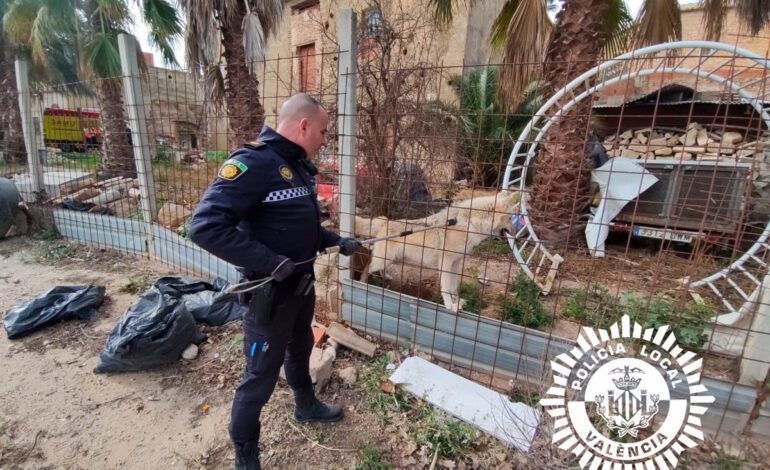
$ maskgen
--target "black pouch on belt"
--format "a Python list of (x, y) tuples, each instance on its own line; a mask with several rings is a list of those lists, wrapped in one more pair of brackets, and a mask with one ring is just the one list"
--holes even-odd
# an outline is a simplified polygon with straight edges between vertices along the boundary
[(305, 273), (298, 282), (294, 290), (293, 295), (296, 296), (307, 296), (310, 292), (314, 284), (314, 277), (312, 273)]
[(251, 298), (249, 302), (249, 311), (254, 317), (258, 324), (267, 324), (271, 319), (276, 287), (275, 286), (275, 282), (271, 281), (251, 291)]

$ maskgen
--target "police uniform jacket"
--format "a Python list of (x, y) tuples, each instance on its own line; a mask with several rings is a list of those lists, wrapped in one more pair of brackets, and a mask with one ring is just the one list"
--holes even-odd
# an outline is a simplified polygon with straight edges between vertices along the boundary
[[(205, 250), (234, 265), (248, 279), (256, 279), (268, 276), (286, 256), (296, 263), (313, 258), (320, 250), (337, 244), (340, 236), (321, 227), (315, 189), (314, 168), (307, 160), (304, 149), (266, 126), (259, 136), (259, 140), (234, 152), (220, 168), (217, 177), (204, 194), (193, 215), (189, 232), (190, 238)], [(312, 262), (297, 267), (297, 272), (312, 271)]]

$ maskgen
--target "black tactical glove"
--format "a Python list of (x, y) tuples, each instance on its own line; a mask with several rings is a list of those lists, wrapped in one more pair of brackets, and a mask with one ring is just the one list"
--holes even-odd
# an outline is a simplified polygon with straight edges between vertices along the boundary
[(296, 267), (295, 263), (289, 258), (284, 258), (279, 264), (273, 271), (271, 275), (275, 281), (280, 282), (284, 281), (286, 279), (295, 271)]
[(354, 238), (348, 237), (344, 237), (339, 240), (337, 244), (340, 248), (340, 253), (345, 256), (351, 256), (358, 248), (362, 246), (360, 242)]

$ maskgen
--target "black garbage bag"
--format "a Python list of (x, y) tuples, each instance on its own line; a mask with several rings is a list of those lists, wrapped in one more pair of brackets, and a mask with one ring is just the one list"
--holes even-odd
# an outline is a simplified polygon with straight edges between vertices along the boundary
[(110, 209), (106, 207), (98, 207), (95, 211), (96, 204), (84, 202), (76, 200), (69, 198), (65, 198), (55, 207), (59, 208), (83, 212), (93, 212), (104, 215), (114, 215), (114, 212)]
[(95, 372), (100, 373), (134, 371), (148, 369), (172, 363), (178, 359), (186, 347), (192, 343), (199, 344), (207, 337), (199, 332), (194, 319), (183, 301), (176, 295), (167, 291), (162, 287), (152, 286), (128, 309), (115, 326), (109, 336), (99, 359)]
[(247, 310), (247, 306), (237, 303), (237, 294), (229, 294), (224, 291), (231, 285), (225, 279), (217, 278), (212, 283), (192, 280), (181, 277), (162, 277), (154, 284), (157, 288), (171, 295), (175, 295), (180, 297), (196, 321), (211, 326), (221, 326), (231, 321), (239, 320)]
[(95, 314), (97, 308), (102, 304), (105, 293), (105, 286), (86, 285), (88, 286), (57, 286), (38, 297), (13, 307), (5, 313), (4, 326), (9, 339), (19, 338), (40, 328), (60, 321), (76, 319), (83, 320), (90, 320)]

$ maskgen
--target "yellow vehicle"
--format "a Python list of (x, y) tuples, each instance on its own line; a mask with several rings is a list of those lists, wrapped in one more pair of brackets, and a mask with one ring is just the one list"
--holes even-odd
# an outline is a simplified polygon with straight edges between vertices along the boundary
[(45, 108), (43, 115), (43, 129), (46, 146), (57, 147), (65, 152), (76, 151), (83, 151), (90, 148), (98, 147), (101, 143), (101, 133), (100, 116), (99, 112), (56, 108)]

